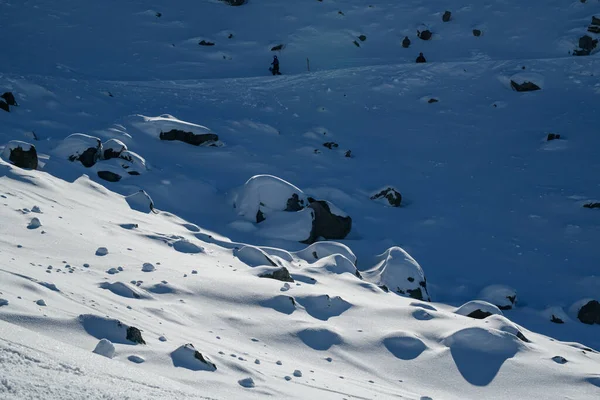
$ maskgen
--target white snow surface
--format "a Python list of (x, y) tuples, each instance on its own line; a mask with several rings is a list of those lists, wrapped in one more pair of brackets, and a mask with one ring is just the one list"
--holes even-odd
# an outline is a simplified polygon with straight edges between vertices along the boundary
[[(0, 93), (12, 91), (20, 105), (0, 114), (0, 373), (0, 399), (345, 399), (598, 399), (600, 398), (600, 325), (584, 325), (576, 317), (582, 305), (599, 297), (600, 210), (582, 207), (600, 199), (598, 114), (600, 63), (597, 49), (588, 58), (570, 55), (583, 35), (593, 16), (600, 17), (597, 0), (472, 2), (442, 1), (253, 1), (236, 8), (219, 1), (101, 1), (0, 1), (0, 25), (3, 29)], [(327, 201), (336, 214), (352, 216), (352, 231), (345, 240), (304, 245), (311, 211), (284, 212), (290, 195)], [(218, 148), (159, 141), (159, 134), (172, 129), (220, 135)], [(6, 150), (21, 140), (36, 146), (40, 170), (24, 171), (7, 162)], [(90, 169), (66, 159), (104, 143), (104, 148), (125, 149), (119, 159), (101, 160)], [(481, 300), (504, 307), (516, 292), (519, 300), (508, 309), (480, 321), (458, 315)], [(402, 193), (402, 208), (384, 207), (369, 199), (376, 189), (388, 185)], [(425, 276), (432, 303), (397, 295), (394, 286), (414, 290)], [(258, 278), (258, 274), (286, 267), (295, 282)], [(542, 90), (522, 94), (510, 88), (510, 80), (535, 82)], [(115, 348), (112, 360), (92, 352), (104, 338)], [(266, 69), (276, 53), (284, 75), (271, 77)], [(124, 178), (112, 184), (99, 179), (97, 171), (113, 171)], [(133, 343), (125, 337), (132, 326), (139, 329), (146, 344)], [(431, 29), (432, 40), (421, 41), (415, 30)], [(216, 370), (195, 357), (195, 350), (215, 364)], [(413, 62), (420, 51), (428, 58), (426, 65)], [(451, 22), (440, 20), (445, 9), (453, 12)], [(406, 35), (413, 42), (407, 50), (399, 45)], [(268, 219), (256, 224), (259, 207)], [(548, 132), (562, 135), (558, 140), (546, 141)], [(200, 40), (215, 42), (215, 46), (198, 46)]]

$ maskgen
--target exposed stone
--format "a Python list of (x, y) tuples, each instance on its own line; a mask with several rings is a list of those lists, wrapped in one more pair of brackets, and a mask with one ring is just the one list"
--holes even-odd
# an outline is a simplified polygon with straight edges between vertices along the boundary
[(405, 37), (402, 42), (402, 47), (405, 48), (409, 48), (409, 47), (411, 43), (410, 39), (406, 36)]
[(5, 100), (8, 105), (11, 106), (18, 106), (18, 104), (12, 92), (4, 92), (0, 97)]
[(113, 172), (109, 171), (98, 171), (97, 173), (98, 177), (104, 180), (111, 182), (117, 182), (121, 180), (121, 176)]
[(587, 29), (588, 32), (596, 34), (600, 34), (600, 26), (592, 25), (590, 25)]
[(214, 46), (215, 44), (216, 43), (204, 40), (201, 40), (199, 43), (200, 46)]
[(371, 195), (371, 200), (376, 200), (381, 198), (385, 198), (388, 202), (390, 206), (399, 207), (401, 203), (402, 198), (401, 194), (392, 187), (387, 188), (372, 196)]
[(593, 16), (592, 15), (592, 20), (591, 24), (593, 25), (600, 26), (600, 18)]
[(583, 205), (584, 208), (588, 208), (592, 209), (596, 208), (600, 208), (600, 202), (594, 202), (592, 203), (588, 203)]
[(9, 106), (4, 100), (0, 100), (0, 109), (1, 109), (7, 112), (10, 112)]
[(483, 311), (479, 309), (477, 309), (468, 314), (467, 316), (476, 319), (484, 319), (492, 315), (492, 313)]
[(246, 3), (246, 0), (219, 0), (231, 6), (240, 6)]
[(431, 104), (439, 102), (439, 100), (434, 98), (430, 98), (428, 101), (428, 104)]
[(337, 143), (333, 142), (327, 142), (323, 144), (323, 146), (329, 149), (336, 148), (340, 147), (339, 146)]
[(132, 342), (140, 344), (146, 344), (146, 343), (143, 338), (141, 332), (138, 328), (131, 326), (127, 328), (127, 332), (126, 339)]
[(551, 318), (551, 322), (559, 324), (564, 324), (564, 321), (563, 320), (559, 318), (554, 315), (552, 315)]
[(417, 31), (417, 35), (420, 39), (425, 40), (430, 40), (432, 36), (432, 32), (428, 30), (423, 30), (425, 31)]
[(193, 145), (198, 146), (206, 144), (213, 144), (219, 140), (218, 135), (212, 133), (204, 134), (195, 134), (191, 132), (187, 132), (177, 129), (173, 129), (167, 132), (161, 132), (159, 136), (161, 140), (169, 141), (173, 141), (175, 140), (184, 142)]
[(583, 323), (591, 325), (594, 324), (600, 324), (600, 303), (596, 300), (591, 300), (580, 309), (577, 316), (579, 320)]
[(540, 90), (541, 88), (534, 83), (527, 81), (521, 84), (516, 83), (515, 81), (511, 80), (511, 87), (518, 92), (523, 92)]
[(556, 139), (560, 139), (560, 134), (549, 133), (547, 136), (547, 141), (556, 140)]
[(285, 267), (281, 267), (280, 269), (276, 270), (271, 273), (267, 273), (260, 275), (259, 276), (259, 277), (264, 278), (268, 278), (277, 280), (285, 282), (294, 282), (294, 280), (291, 276), (287, 268)]
[(361, 35), (357, 37), (359, 38), (358, 39), (363, 42), (366, 41), (367, 38), (366, 35)]
[(327, 239), (343, 239), (350, 233), (352, 225), (352, 219), (348, 216), (340, 216), (332, 213), (329, 204), (325, 201), (319, 201), (309, 198), (310, 205), (309, 206), (314, 212), (313, 224), (310, 237), (303, 243), (313, 243), (320, 237)]
[(443, 22), (449, 22), (451, 18), (451, 12), (449, 11), (445, 11), (445, 12), (442, 17)]
[(271, 49), (271, 51), (280, 51), (284, 48), (284, 44), (278, 44), (280, 45), (273, 46)]
[(472, 32), (475, 37), (480, 37), (482, 35), (482, 31), (478, 29), (473, 29), (473, 31)]
[(22, 146), (17, 146), (11, 149), (10, 150), (9, 161), (13, 163), (15, 166), (26, 169), (37, 169), (38, 163), (37, 152), (35, 146), (29, 145), (29, 150), (24, 150)]
[(266, 220), (266, 219), (263, 212), (259, 209), (257, 212), (256, 217), (256, 222), (259, 223), (264, 222), (262, 221)]
[(283, 211), (288, 211), (293, 212), (302, 210), (304, 207), (304, 200), (300, 199), (298, 195), (299, 194), (294, 193), (287, 201), (285, 210)]

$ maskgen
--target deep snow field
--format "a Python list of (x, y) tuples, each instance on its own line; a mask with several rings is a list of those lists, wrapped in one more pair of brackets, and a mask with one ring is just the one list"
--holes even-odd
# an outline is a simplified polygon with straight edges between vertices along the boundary
[[(600, 202), (600, 63), (596, 49), (588, 56), (572, 56), (581, 35), (600, 36), (586, 31), (594, 16), (600, 17), (600, 1), (415, 1), (250, 0), (237, 8), (216, 0), (149, 1), (1, 0), (0, 93), (12, 91), (18, 104), (0, 114), (0, 399), (249, 399), (253, 398), (382, 399), (600, 399), (600, 324), (581, 323), (581, 307), (600, 297), (600, 209), (583, 206)], [(314, 240), (323, 203), (336, 221), (353, 221), (345, 239)], [(160, 138), (171, 129), (219, 136), (200, 146)], [(19, 168), (9, 159), (14, 149), (37, 149), (37, 170)], [(371, 197), (389, 186), (403, 195), (399, 208)], [(534, 82), (541, 90), (518, 93), (510, 82)], [(282, 76), (271, 76), (267, 69), (275, 53), (280, 57)], [(88, 167), (85, 149), (103, 144)], [(431, 41), (420, 40), (416, 31), (433, 31)], [(449, 22), (441, 21), (445, 9), (453, 12)], [(420, 51), (429, 62), (414, 64)], [(400, 44), (406, 35), (412, 40), (409, 49)]]

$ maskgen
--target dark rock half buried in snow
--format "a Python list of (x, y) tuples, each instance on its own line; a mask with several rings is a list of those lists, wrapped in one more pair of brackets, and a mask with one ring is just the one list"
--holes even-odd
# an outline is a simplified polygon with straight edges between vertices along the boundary
[(10, 108), (8, 104), (3, 100), (0, 100), (0, 109), (1, 109), (7, 112), (10, 112)]
[(1, 98), (5, 100), (6, 104), (7, 104), (10, 106), (18, 106), (18, 103), (17, 103), (13, 93), (11, 92), (4, 92), (0, 97)]
[(131, 209), (142, 212), (147, 213), (154, 211), (154, 204), (151, 198), (143, 189), (135, 193), (126, 197), (125, 198)]
[(263, 273), (258, 276), (261, 278), (268, 278), (277, 280), (285, 282), (294, 282), (294, 280), (291, 276), (288, 269), (286, 267), (282, 267), (277, 269), (272, 269), (271, 271)]
[(327, 239), (344, 239), (350, 233), (352, 226), (352, 219), (332, 204), (326, 201), (309, 198), (309, 208), (314, 211), (314, 216), (312, 230), (309, 239), (303, 242), (309, 244), (314, 242), (320, 237)]
[(129, 344), (146, 344), (139, 329), (135, 327), (127, 325), (115, 319), (89, 314), (84, 314), (79, 316), (79, 321), (87, 333), (99, 339), (109, 339), (112, 343)]
[(582, 307), (578, 312), (577, 318), (583, 323), (591, 325), (594, 324), (600, 324), (600, 303), (596, 300), (591, 300)]
[(395, 207), (399, 207), (401, 203), (402, 197), (400, 193), (395, 189), (391, 187), (387, 187), (389, 188), (384, 189), (377, 193), (371, 196), (371, 200), (385, 199), (390, 206)]
[(107, 141), (102, 145), (102, 159), (107, 160), (120, 157), (123, 152), (128, 150), (127, 146), (124, 143), (117, 139), (111, 139)]
[(520, 84), (516, 82), (513, 80), (511, 80), (511, 86), (515, 91), (519, 92), (536, 91), (541, 89), (539, 86), (532, 82), (527, 81)]
[(501, 310), (493, 304), (484, 301), (477, 300), (466, 303), (457, 309), (454, 313), (476, 319), (484, 319), (492, 315), (503, 315)]
[(100, 139), (85, 134), (75, 133), (66, 138), (56, 147), (54, 151), (58, 156), (63, 157), (71, 161), (79, 161), (87, 168), (92, 167), (102, 155), (102, 144)]
[(2, 154), (2, 158), (21, 168), (30, 169), (37, 169), (38, 165), (37, 151), (34, 145), (20, 141), (10, 141), (5, 147)]
[(118, 174), (111, 171), (98, 171), (97, 173), (98, 177), (109, 182), (116, 182), (120, 181), (122, 177)]
[(167, 132), (161, 132), (159, 136), (160, 139), (166, 141), (181, 141), (195, 146), (206, 145), (214, 145), (219, 140), (218, 135), (212, 133), (200, 134), (196, 134), (177, 129), (172, 129)]
[(216, 371), (217, 369), (216, 365), (206, 356), (196, 350), (192, 344), (186, 344), (181, 346), (171, 353), (172, 362), (174, 366), (184, 368), (195, 371)]
[(430, 301), (430, 297), (427, 288), (425, 275), (420, 265), (405, 251), (399, 247), (393, 247), (376, 257), (377, 263), (370, 269), (361, 273), (365, 280), (375, 284), (384, 290), (388, 290), (398, 294), (416, 299)]

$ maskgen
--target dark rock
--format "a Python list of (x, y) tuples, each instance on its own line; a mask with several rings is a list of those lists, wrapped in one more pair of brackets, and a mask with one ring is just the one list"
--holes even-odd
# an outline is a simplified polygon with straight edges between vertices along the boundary
[(10, 112), (9, 107), (9, 106), (4, 100), (0, 100), (0, 109), (1, 109), (7, 112)]
[(352, 221), (351, 217), (345, 217), (336, 215), (332, 213), (327, 201), (319, 201), (309, 198), (310, 205), (308, 207), (312, 209), (314, 213), (312, 228), (310, 238), (303, 242), (308, 244), (313, 243), (320, 237), (327, 239), (343, 239), (350, 233), (352, 225)]
[(355, 39), (353, 42), (356, 47), (360, 47), (360, 45)]
[(161, 132), (159, 136), (161, 140), (169, 141), (173, 141), (175, 140), (184, 142), (193, 145), (198, 146), (206, 144), (212, 144), (219, 140), (218, 135), (210, 133), (206, 134), (195, 134), (191, 132), (187, 132), (177, 129), (173, 129), (167, 132)]
[(554, 315), (552, 315), (551, 318), (551, 322), (559, 324), (564, 324), (564, 321), (563, 320), (559, 318)]
[(551, 359), (555, 362), (559, 364), (565, 364), (569, 361), (568, 360), (561, 356), (555, 356)]
[(430, 40), (432, 36), (432, 32), (428, 30), (423, 30), (425, 31), (417, 31), (417, 35), (420, 39), (425, 40)]
[(228, 36), (228, 39), (232, 39), (234, 36), (231, 32)]
[(596, 203), (588, 203), (583, 205), (584, 208), (588, 208), (592, 209), (596, 208), (600, 208), (600, 203), (598, 202), (594, 202)]
[(449, 11), (445, 11), (445, 12), (442, 17), (443, 22), (449, 22), (451, 18), (451, 12)]
[(208, 41), (204, 40), (201, 40), (199, 43), (199, 45), (204, 46), (213, 46), (216, 44), (213, 42)]
[(11, 106), (18, 106), (18, 104), (12, 92), (4, 92), (0, 97), (5, 100), (8, 105)]
[(294, 280), (291, 276), (287, 268), (283, 267), (277, 270), (276, 270), (271, 273), (266, 273), (258, 276), (261, 278), (268, 278), (277, 280), (285, 282), (294, 282)]
[(420, 300), (424, 300), (424, 297), (421, 288), (417, 288), (415, 289), (407, 289), (406, 293), (407, 291), (408, 296), (414, 299)]
[(518, 339), (519, 338), (522, 341), (528, 343), (530, 343), (530, 340), (525, 337), (519, 330), (516, 335)]
[(478, 29), (473, 29), (473, 31), (472, 31), (474, 36), (476, 37), (480, 37), (482, 33), (482, 31)]
[(402, 46), (403, 48), (407, 48), (409, 47), (411, 43), (410, 39), (406, 36), (405, 37), (402, 42)]
[(280, 51), (284, 48), (284, 44), (278, 44), (280, 45), (273, 46), (271, 49), (271, 51)]
[(389, 204), (394, 207), (399, 207), (401, 203), (402, 197), (400, 193), (393, 188), (389, 187), (372, 196), (370, 200), (374, 200), (382, 198), (386, 198)]
[(109, 148), (105, 150), (104, 149), (103, 157), (106, 161), (107, 160), (114, 158), (119, 158), (120, 156), (120, 152), (117, 152), (112, 149), (113, 148)]
[(246, 3), (246, 0), (219, 0), (231, 6), (240, 6)]
[(593, 16), (592, 15), (592, 20), (591, 24), (593, 25), (600, 26), (600, 18)]
[(429, 104), (431, 104), (439, 102), (439, 100), (434, 98), (430, 98), (428, 101)]
[(256, 222), (259, 223), (264, 222), (262, 221), (266, 220), (266, 219), (263, 212), (259, 209), (257, 212), (256, 218)]
[(98, 177), (104, 180), (111, 182), (117, 182), (121, 180), (121, 176), (113, 172), (109, 171), (98, 171), (97, 173)]
[(347, 150), (345, 153), (345, 157), (348, 158), (352, 158), (352, 155), (351, 150)]
[(587, 31), (591, 33), (598, 34), (600, 33), (600, 26), (590, 25), (587, 29)]
[(491, 313), (483, 311), (479, 309), (477, 309), (468, 314), (467, 317), (473, 318), (476, 319), (484, 319), (492, 315)]
[(600, 324), (600, 303), (596, 300), (591, 300), (580, 309), (577, 316), (580, 321), (586, 324), (592, 325), (593, 324)]
[(75, 155), (69, 156), (69, 160), (73, 162), (76, 161), (80, 161), (82, 165), (83, 165), (87, 168), (91, 167), (95, 164), (99, 157), (99, 148), (91, 147), (86, 150), (79, 156)]
[(31, 145), (30, 146), (29, 150), (25, 151), (22, 147), (18, 146), (10, 150), (9, 161), (11, 161), (15, 166), (26, 169), (37, 169), (38, 163), (37, 152), (35, 146)]
[(141, 174), (137, 171), (128, 171), (128, 174), (134, 176), (138, 176)]
[(288, 199), (286, 205), (285, 211), (293, 212), (302, 210), (305, 207), (304, 200), (300, 199), (298, 195), (299, 194), (294, 193), (291, 198)]
[(337, 148), (340, 146), (337, 143), (333, 142), (327, 142), (323, 144), (323, 146), (329, 148), (327, 149)]
[(579, 47), (580, 48), (585, 51), (589, 51), (590, 52), (595, 49), (598, 43), (598, 39), (594, 39), (588, 35), (585, 35), (580, 38), (578, 43)]
[(515, 81), (511, 80), (511, 87), (518, 92), (523, 92), (540, 90), (541, 88), (534, 83), (527, 81), (521, 84), (516, 83)]
[(363, 42), (366, 41), (367, 38), (366, 35), (360, 35), (358, 38), (359, 40)]
[(560, 139), (560, 134), (549, 133), (547, 136), (547, 141), (556, 140), (556, 139)]
[(142, 337), (141, 331), (138, 328), (131, 326), (127, 328), (127, 332), (126, 339), (132, 342), (140, 344), (146, 344), (146, 343)]
[(423, 53), (420, 53), (418, 57), (416, 59), (416, 63), (426, 63), (426, 60), (424, 56), (423, 57)]

